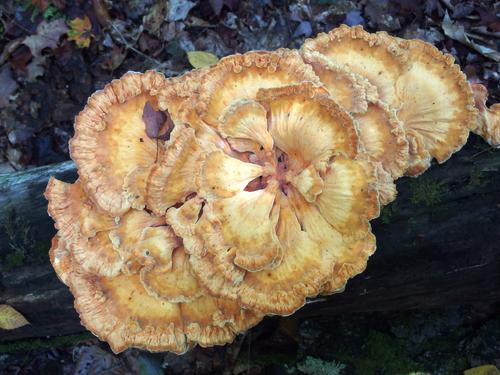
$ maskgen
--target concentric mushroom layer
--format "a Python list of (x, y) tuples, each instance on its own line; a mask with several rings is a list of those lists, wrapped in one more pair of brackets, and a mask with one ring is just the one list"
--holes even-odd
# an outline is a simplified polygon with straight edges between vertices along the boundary
[(395, 180), (404, 175), (415, 176), (427, 170), (433, 158), (443, 163), (465, 143), (470, 129), (479, 133), (495, 146), (500, 143), (497, 105), (486, 107), (486, 89), (476, 84), (473, 92), (452, 57), (421, 41), (405, 41), (383, 33), (369, 34), (359, 27), (342, 27), (305, 42), (300, 51), (281, 49), (274, 52), (259, 51), (225, 57), (213, 66), (167, 80), (158, 72), (128, 73), (94, 94), (75, 121), (75, 135), (70, 144), (71, 154), (78, 168), (79, 180), (72, 185), (51, 178), (45, 194), (57, 231), (49, 254), (60, 280), (70, 287), (83, 324), (117, 352), (133, 346), (155, 351), (184, 352), (194, 345), (208, 346), (229, 343), (235, 335), (255, 325), (265, 314), (289, 315), (302, 306), (308, 297), (341, 292), (350, 278), (362, 272), (377, 245), (369, 221), (379, 215), (380, 207), (396, 199)]
[[(320, 34), (314, 39), (306, 41), (300, 50), (306, 61), (314, 62), (319, 57), (326, 62), (343, 68), (366, 79), (377, 90), (375, 96), (396, 112), (398, 118), (402, 123), (409, 145), (410, 158), (406, 171), (407, 175), (416, 176), (424, 172), (430, 165), (432, 157), (441, 163), (445, 161), (465, 144), (470, 129), (475, 129), (477, 112), (474, 106), (472, 91), (465, 77), (451, 55), (444, 54), (428, 43), (418, 40), (404, 40), (389, 36), (386, 32), (368, 33), (358, 26), (353, 28), (342, 26), (325, 34)], [(325, 70), (324, 64), (319, 70)]]
[[(145, 207), (146, 187), (150, 171), (164, 153), (165, 147), (161, 136), (152, 137), (150, 126), (154, 127), (146, 117), (161, 118), (158, 129), (174, 125), (180, 103), (184, 100), (190, 84), (182, 79), (166, 80), (157, 73), (149, 72), (143, 75), (139, 73), (129, 73), (91, 98), (88, 105), (77, 118), (77, 133), (72, 143), (72, 154), (78, 163), (92, 163), (87, 169), (79, 168), (80, 180), (71, 185), (51, 178), (45, 194), (49, 202), (48, 210), (58, 231), (50, 251), (51, 262), (62, 281), (69, 286), (75, 298), (75, 306), (84, 325), (97, 336), (107, 341), (116, 353), (132, 346), (155, 351), (172, 351), (180, 354), (194, 345), (209, 346), (231, 342), (235, 335), (256, 324), (262, 317), (261, 313), (243, 309), (235, 302), (209, 295), (192, 274), (191, 267), (180, 237), (176, 236), (163, 216), (156, 216)], [(155, 86), (155, 90), (161, 89), (164, 97), (169, 97), (169, 106), (157, 117), (157, 97), (152, 94), (148, 81), (148, 74), (163, 82)], [(124, 93), (118, 102), (102, 100), (102, 94), (118, 96), (117, 87)], [(85, 177), (89, 170), (96, 174), (96, 181)], [(97, 108), (105, 115), (92, 118)], [(132, 196), (128, 187), (134, 187)], [(95, 160), (89, 161), (92, 154)]]

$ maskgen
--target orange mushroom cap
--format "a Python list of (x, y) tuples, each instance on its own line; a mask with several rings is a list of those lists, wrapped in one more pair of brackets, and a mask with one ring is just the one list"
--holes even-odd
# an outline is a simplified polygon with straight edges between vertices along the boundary
[(49, 251), (49, 258), (52, 265), (58, 277), (64, 284), (68, 285), (69, 281), (69, 275), (72, 270), (71, 257), (70, 253), (66, 245), (65, 241), (61, 239), (58, 235), (53, 237), (50, 250)]
[(396, 196), (395, 186), (393, 180), (400, 178), (408, 167), (409, 159), (409, 149), (402, 123), (398, 119), (394, 111), (389, 108), (384, 102), (378, 99), (377, 88), (369, 83), (367, 79), (358, 74), (351, 71), (347, 66), (334, 63), (317, 51), (307, 49), (303, 49), (302, 53), (305, 61), (311, 65), (332, 98), (351, 113), (356, 122), (361, 145), (371, 160), (380, 164), (378, 186), (380, 202), (383, 206), (394, 200)]
[(302, 55), (306, 56), (306, 60), (316, 52), (322, 55), (329, 61), (338, 65), (345, 66), (348, 70), (365, 78), (378, 89), (378, 98), (392, 107), (398, 108), (400, 103), (394, 83), (409, 69), (410, 65), (409, 57), (406, 51), (407, 47), (385, 32), (370, 33), (365, 31), (361, 26), (349, 27), (344, 24), (328, 33), (320, 33), (313, 39), (307, 39), (301, 48)]
[(486, 105), (486, 101), (488, 97), (488, 93), (486, 87), (480, 84), (475, 83), (471, 85), (474, 94), (475, 104), (478, 110), (478, 127), (472, 131), (479, 135), (492, 146), (498, 148), (500, 147), (500, 103), (493, 104), (488, 108)]
[[(471, 89), (459, 67), (455, 65), (452, 56), (443, 54), (430, 44), (417, 40), (408, 41), (392, 37), (382, 31), (371, 35), (359, 26), (353, 27), (342, 26), (326, 34), (320, 34), (315, 39), (307, 40), (301, 48), (307, 62), (308, 57), (318, 53), (331, 62), (344, 66), (351, 71), (364, 77), (377, 88), (379, 98), (397, 112), (397, 116), (402, 122), (409, 143), (414, 143), (410, 148), (410, 161), (406, 174), (414, 176), (423, 172), (430, 164), (431, 158), (435, 158), (440, 163), (444, 162), (466, 142), (469, 130), (475, 126), (475, 114)], [(412, 140), (415, 135), (418, 139)]]
[[(80, 272), (76, 270), (70, 274), (69, 285), (75, 299), (75, 307), (83, 324), (99, 338), (108, 342), (115, 353), (121, 352), (129, 347), (136, 347), (154, 351), (171, 351), (177, 353), (183, 353), (194, 345), (208, 346), (221, 345), (232, 341), (236, 335), (246, 330), (260, 321), (262, 314), (242, 309), (234, 302), (213, 298), (203, 293), (183, 302), (170, 302), (145, 289), (142, 274), (123, 274), (110, 278)], [(172, 292), (176, 294), (186, 286), (184, 278), (193, 276), (186, 274), (175, 282), (183, 284), (176, 292), (174, 286), (170, 286)]]
[(426, 152), (440, 163), (445, 162), (454, 153), (461, 149), (466, 142), (469, 134), (469, 130), (475, 128), (477, 112), (474, 107), (474, 103), (471, 88), (459, 66), (454, 63), (454, 58), (450, 55), (444, 54), (428, 43), (418, 40), (404, 41), (409, 45), (408, 54), (412, 62), (411, 69), (399, 78), (396, 84), (397, 93), (401, 100), (401, 107), (397, 113), (398, 118), (402, 121), (409, 138), (413, 137), (410, 130), (417, 134), (421, 137), (425, 151), (417, 155), (410, 153), (410, 167), (414, 173), (407, 173), (413, 176), (426, 170), (412, 165), (419, 164), (419, 160), (427, 158)]
[(120, 217), (114, 218), (100, 211), (84, 193), (80, 183), (68, 184), (51, 178), (46, 194), (49, 204), (49, 211), (59, 231), (55, 237), (49, 255), (54, 268), (60, 279), (69, 286), (75, 298), (75, 307), (79, 313), (83, 324), (98, 337), (108, 342), (114, 352), (118, 352), (132, 346), (155, 351), (169, 350), (180, 354), (196, 344), (207, 346), (224, 344), (233, 340), (236, 335), (257, 323), (262, 317), (261, 313), (243, 309), (235, 302), (209, 296), (194, 277), (181, 241), (166, 224), (164, 217), (156, 217), (143, 210), (129, 210)]
[(89, 99), (85, 108), (75, 119), (75, 134), (70, 143), (70, 153), (77, 166), (80, 178), (84, 189), (100, 208), (115, 216), (122, 214), (132, 207), (140, 209), (144, 208), (145, 183), (151, 167), (155, 162), (163, 147), (161, 143), (147, 136), (144, 122), (142, 118), (145, 104), (149, 103), (155, 110), (158, 106), (156, 96), (159, 90), (170, 83), (162, 74), (152, 71), (144, 73), (130, 72), (105, 86), (103, 90), (94, 93)]
[(199, 99), (197, 103), (197, 110), (204, 121), (210, 125), (214, 125), (219, 122), (219, 118), (227, 107), (235, 101), (246, 99), (255, 99), (257, 93), (260, 89), (285, 86), (306, 81), (319, 83), (318, 79), (310, 67), (303, 62), (298, 52), (293, 50), (280, 49), (272, 52), (266, 51), (255, 51), (228, 56), (222, 59), (202, 76), (199, 91)]
[(118, 274), (124, 262), (113, 248), (110, 241), (106, 237), (106, 233), (117, 226), (113, 217), (98, 209), (95, 205), (87, 196), (83, 190), (80, 182), (73, 184), (68, 184), (51, 177), (44, 195), (49, 202), (48, 207), (49, 215), (53, 218), (58, 232), (59, 242), (72, 251), (73, 256), (84, 269), (98, 274), (110, 276)]
[(480, 85), (473, 85), (477, 111), (473, 105), (473, 91), (451, 57), (422, 41), (405, 41), (382, 32), (371, 34), (358, 27), (343, 26), (305, 42), (300, 51), (281, 49), (274, 52), (258, 51), (228, 56), (212, 66), (169, 79), (156, 72), (128, 73), (93, 95), (75, 121), (75, 135), (70, 148), (81, 178), (72, 185), (51, 178), (45, 193), (57, 231), (48, 254), (56, 272), (75, 297), (75, 306), (84, 325), (118, 352), (130, 347), (182, 353), (197, 344), (203, 347), (228, 343), (238, 334), (258, 323), (265, 314), (289, 315), (302, 306), (308, 297), (342, 292), (348, 280), (364, 270), (377, 245), (369, 222), (380, 214), (380, 207), (396, 198), (395, 180), (403, 175), (417, 176), (429, 167), (433, 158), (442, 163), (464, 144), (471, 129), (493, 145), (500, 146), (499, 104), (486, 108), (487, 89)]
[[(273, 314), (290, 314), (305, 303), (305, 298), (319, 294), (331, 278), (337, 252), (347, 251), (351, 242), (366, 237), (369, 232), (368, 220), (378, 215), (379, 207), (378, 202), (376, 169), (372, 163), (364, 160), (358, 149), (358, 135), (353, 119), (335, 102), (329, 97), (326, 90), (310, 82), (281, 87), (261, 89), (253, 99), (246, 98), (234, 101), (218, 116), (220, 123), (211, 124), (222, 138), (245, 139), (247, 148), (226, 152), (220, 148), (199, 153), (204, 154), (199, 168), (198, 189), (179, 208), (171, 207), (167, 212), (167, 221), (178, 235), (183, 238), (192, 268), (201, 282), (212, 294), (234, 300), (246, 307)], [(310, 202), (315, 212), (323, 218), (322, 223), (336, 239), (325, 245), (323, 237), (314, 238), (302, 229), (293, 199)], [(244, 129), (236, 134), (233, 129)], [(233, 113), (238, 113), (237, 118), (232, 119)]]

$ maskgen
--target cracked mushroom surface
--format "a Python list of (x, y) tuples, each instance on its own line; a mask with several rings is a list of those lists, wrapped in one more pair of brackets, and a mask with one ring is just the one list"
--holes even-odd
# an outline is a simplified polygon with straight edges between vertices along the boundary
[[(259, 80), (252, 80), (250, 89), (241, 88), (230, 96), (220, 95), (213, 88), (219, 88), (231, 81), (226, 75), (213, 75), (217, 81), (200, 85), (200, 99), (205, 97), (205, 88), (211, 93), (209, 103), (203, 98), (196, 108), (199, 117), (192, 128), (188, 122), (172, 131), (181, 139), (194, 141), (188, 153), (190, 164), (181, 165), (185, 169), (198, 171), (188, 188), (180, 186), (185, 202), (179, 207), (162, 206), (160, 211), (167, 209), (167, 221), (178, 235), (182, 237), (195, 275), (213, 295), (232, 299), (245, 307), (271, 314), (289, 315), (302, 306), (307, 298), (323, 292), (334, 275), (335, 265), (352, 244), (371, 233), (368, 221), (379, 214), (376, 167), (361, 149), (355, 123), (351, 116), (329, 96), (328, 91), (314, 81), (296, 83), (296, 76), (288, 82), (279, 81), (277, 87), (274, 75), (281, 67), (266, 69), (257, 65), (263, 53), (254, 53), (237, 59), (253, 58), (255, 63), (248, 62), (242, 67), (227, 73), (227, 61), (221, 61), (225, 72), (230, 75), (247, 77), (258, 73)], [(214, 130), (221, 141), (217, 143), (206, 142), (200, 122)], [(172, 181), (184, 158), (177, 157), (162, 178)], [(296, 70), (312, 72), (304, 63), (297, 60)], [(175, 148), (166, 147), (165, 160), (175, 153)], [(269, 53), (268, 61), (274, 61), (273, 53)], [(367, 259), (367, 252), (360, 255)]]
[(327, 33), (319, 34), (316, 38), (307, 40), (302, 47), (301, 51), (306, 61), (310, 60), (318, 67), (318, 55), (329, 63), (346, 69), (364, 78), (377, 89), (378, 98), (396, 112), (397, 117), (402, 123), (409, 145), (409, 163), (405, 171), (405, 175), (416, 176), (428, 169), (433, 158), (442, 163), (465, 144), (470, 130), (476, 127), (476, 115), (471, 88), (463, 74), (451, 55), (444, 54), (428, 43), (418, 40), (405, 40), (393, 37), (384, 32), (368, 33), (361, 26), (351, 27), (343, 25)]

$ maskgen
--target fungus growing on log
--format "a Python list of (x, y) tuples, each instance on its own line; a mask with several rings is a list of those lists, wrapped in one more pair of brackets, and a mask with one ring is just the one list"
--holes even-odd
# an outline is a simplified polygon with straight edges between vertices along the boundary
[(470, 130), (475, 128), (477, 112), (474, 107), (472, 91), (465, 77), (451, 55), (444, 54), (428, 43), (418, 40), (405, 40), (392, 37), (385, 32), (369, 33), (359, 26), (354, 27), (342, 26), (327, 33), (323, 33), (305, 42), (301, 50), (306, 61), (311, 60), (317, 53), (324, 59), (363, 77), (376, 88), (379, 98), (396, 112), (398, 119), (402, 122), (410, 147), (410, 156), (406, 174), (412, 176), (417, 176), (428, 168), (433, 157), (441, 164), (465, 144)]
[[(215, 143), (210, 146), (197, 142), (195, 149), (183, 150), (190, 158), (172, 157), (178, 150), (168, 145), (163, 158), (173, 160), (172, 171), (180, 164), (186, 170), (197, 171), (184, 195), (188, 200), (179, 208), (171, 207), (167, 212), (167, 221), (184, 241), (194, 273), (212, 294), (238, 301), (243, 307), (274, 314), (290, 314), (305, 303), (305, 298), (319, 294), (330, 278), (336, 260), (355, 241), (369, 234), (368, 221), (379, 214), (376, 167), (359, 148), (358, 134), (352, 117), (333, 100), (325, 89), (311, 82), (284, 84), (269, 89), (266, 76), (274, 73), (266, 71), (259, 76), (263, 86), (255, 90), (257, 82), (253, 82), (252, 91), (241, 90), (245, 96), (222, 105), (214, 98), (211, 105), (205, 107), (210, 116), (203, 111), (203, 103), (197, 107), (200, 119), (219, 118), (209, 125), (229, 147), (219, 148)], [(178, 129), (194, 139), (203, 129), (190, 129), (182, 126)], [(177, 175), (164, 174), (163, 186), (170, 180), (176, 185)], [(306, 217), (299, 220), (299, 210), (311, 213), (312, 218)], [(210, 80), (210, 88), (222, 85)], [(196, 194), (197, 200), (191, 205), (192, 194)], [(304, 229), (303, 225), (311, 225), (311, 230)], [(202, 99), (204, 86), (199, 88)]]
[(203, 346), (219, 345), (231, 341), (235, 335), (256, 324), (262, 317), (261, 313), (242, 309), (237, 303), (208, 295), (194, 277), (180, 238), (175, 235), (162, 216), (154, 216), (144, 210), (131, 209), (116, 220), (100, 210), (89, 201), (78, 182), (72, 185), (51, 178), (46, 194), (49, 204), (49, 212), (55, 220), (58, 231), (49, 253), (52, 264), (60, 279), (69, 286), (75, 298), (75, 306), (84, 325), (97, 336), (108, 341), (114, 352), (119, 352), (131, 346), (145, 348), (152, 351), (170, 351), (181, 353), (196, 344)]
[(500, 147), (500, 103), (493, 104), (488, 108), (486, 105), (488, 94), (486, 87), (480, 84), (475, 83), (471, 84), (474, 95), (475, 104), (479, 112), (477, 128), (473, 131), (479, 135), (492, 146), (498, 148)]
[(48, 210), (57, 230), (49, 255), (55, 271), (75, 296), (75, 306), (84, 325), (118, 352), (130, 347), (182, 353), (195, 345), (206, 346), (226, 344), (238, 334), (258, 323), (266, 314), (290, 315), (302, 306), (308, 298), (342, 292), (348, 280), (363, 271), (377, 244), (369, 222), (378, 216), (381, 207), (396, 198), (395, 180), (404, 175), (416, 176), (429, 168), (432, 158), (444, 162), (465, 143), (470, 129), (483, 136), (491, 145), (499, 146), (498, 104), (486, 108), (486, 90), (480, 85), (470, 86), (451, 57), (422, 41), (407, 41), (381, 33), (371, 34), (358, 27), (343, 26), (305, 42), (300, 50), (257, 51), (225, 57), (209, 68), (194, 70), (179, 77), (167, 79), (157, 72), (127, 73), (93, 95), (75, 121), (75, 135), (71, 142), (71, 154), (78, 168), (79, 180), (71, 185), (51, 178), (47, 188)]

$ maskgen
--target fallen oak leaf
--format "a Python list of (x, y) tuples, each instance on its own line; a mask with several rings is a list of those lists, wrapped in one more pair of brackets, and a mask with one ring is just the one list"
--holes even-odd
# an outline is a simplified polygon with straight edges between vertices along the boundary
[(58, 19), (51, 22), (43, 21), (37, 26), (37, 31), (35, 35), (32, 35), (25, 38), (22, 43), (26, 45), (30, 49), (31, 53), (35, 58), (41, 56), (42, 50), (46, 48), (55, 49), (59, 42), (60, 37), (67, 32), (68, 32), (68, 28), (65, 23), (63, 19)]
[(14, 329), (30, 324), (23, 315), (9, 305), (3, 304), (0, 307), (0, 329), (10, 330)]
[(158, 111), (153, 108), (149, 102), (146, 102), (145, 106), (144, 106), (142, 118), (145, 124), (145, 131), (148, 137), (152, 139), (167, 140), (174, 125), (172, 120), (169, 114), (158, 110)]
[(207, 67), (214, 64), (218, 62), (218, 57), (211, 53), (202, 51), (191, 51), (187, 53), (188, 60), (192, 67), (197, 68), (202, 68)]

